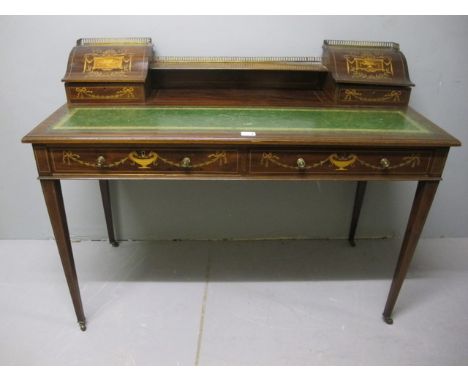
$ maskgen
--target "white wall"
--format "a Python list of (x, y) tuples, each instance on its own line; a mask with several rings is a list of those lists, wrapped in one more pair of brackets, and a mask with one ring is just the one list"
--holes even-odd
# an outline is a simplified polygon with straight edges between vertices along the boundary
[[(325, 38), (334, 39), (383, 40), (399, 42), (408, 60), (411, 78), (417, 85), (412, 94), (411, 105), (464, 142), (468, 142), (468, 52), (466, 41), (468, 34), (468, 17), (179, 17), (0, 17), (0, 24), (0, 130), (0, 238), (48, 238), (52, 236), (30, 146), (21, 144), (19, 139), (65, 101), (63, 85), (60, 80), (64, 73), (69, 52), (78, 37), (148, 36), (153, 38), (158, 55), (238, 55), (242, 56), (307, 55), (320, 55), (322, 42)], [(113, 188), (116, 223), (119, 237), (132, 239), (163, 238), (239, 238), (292, 236), (311, 237), (341, 237), (346, 235), (355, 185), (338, 182), (183, 182), (146, 182), (117, 182)], [(428, 237), (451, 236), (468, 236), (468, 149), (463, 147), (453, 149), (447, 162), (444, 180), (439, 188), (424, 234)], [(373, 183), (369, 185), (358, 234), (365, 236), (382, 236), (402, 233), (415, 189), (414, 183), (397, 182), (393, 183)], [(69, 181), (64, 183), (64, 193), (71, 232), (74, 237), (103, 238), (106, 234), (97, 181)]]

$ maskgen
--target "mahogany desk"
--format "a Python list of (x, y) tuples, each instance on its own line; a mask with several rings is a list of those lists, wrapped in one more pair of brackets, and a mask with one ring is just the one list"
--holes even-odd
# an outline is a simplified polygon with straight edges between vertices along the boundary
[(60, 181), (68, 179), (99, 179), (110, 242), (117, 245), (113, 232), (108, 180), (115, 179), (137, 180), (144, 179), (224, 179), (338, 180), (358, 182), (349, 236), (350, 243), (354, 246), (354, 236), (367, 181), (417, 181), (418, 185), (398, 261), (383, 314), (385, 322), (392, 323), (391, 315), (439, 183), (450, 147), (460, 145), (459, 141), (410, 108), (381, 109), (377, 108), (345, 108), (243, 107), (121, 106), (117, 107), (87, 106), (71, 107), (64, 105), (24, 138), (23, 142), (32, 144), (45, 200), (77, 317), (82, 330), (86, 329), (85, 317), (82, 305), (62, 196)]

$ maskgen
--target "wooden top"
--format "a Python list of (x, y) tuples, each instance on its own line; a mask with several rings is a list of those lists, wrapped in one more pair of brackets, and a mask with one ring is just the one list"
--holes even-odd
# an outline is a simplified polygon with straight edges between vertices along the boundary
[(444, 147), (461, 145), (459, 141), (410, 108), (405, 109), (351, 108), (303, 108), (281, 107), (172, 107), (150, 106), (139, 107), (133, 106), (109, 107), (70, 107), (65, 104), (24, 138), (22, 142), (38, 144), (237, 144), (259, 145), (268, 144), (316, 146), (380, 146), (411, 147)]

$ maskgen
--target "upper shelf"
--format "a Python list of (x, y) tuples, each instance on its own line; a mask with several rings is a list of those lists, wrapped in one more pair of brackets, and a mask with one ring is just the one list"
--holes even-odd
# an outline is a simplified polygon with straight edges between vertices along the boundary
[(270, 70), (313, 71), (326, 72), (327, 68), (322, 63), (321, 57), (207, 57), (179, 56), (160, 56), (154, 58), (150, 65), (150, 69), (187, 70), (204, 70), (208, 69), (231, 70)]

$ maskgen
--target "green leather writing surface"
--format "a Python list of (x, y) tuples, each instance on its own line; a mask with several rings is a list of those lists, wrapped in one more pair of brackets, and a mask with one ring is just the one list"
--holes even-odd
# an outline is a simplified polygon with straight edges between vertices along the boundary
[(248, 131), (275, 131), (279, 132), (296, 131), (302, 132), (315, 131), (334, 132), (332, 131), (391, 133), (423, 133), (427, 131), (424, 127), (403, 112), (398, 110), (356, 109), (272, 108), (169, 107), (78, 107), (73, 109), (52, 128), (58, 130), (110, 131), (167, 130), (190, 130), (203, 131), (207, 130)]

